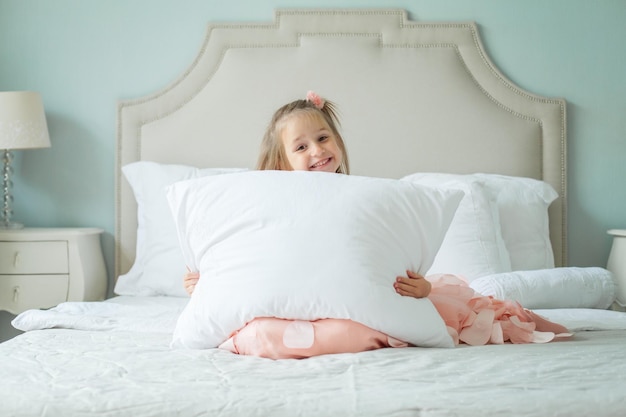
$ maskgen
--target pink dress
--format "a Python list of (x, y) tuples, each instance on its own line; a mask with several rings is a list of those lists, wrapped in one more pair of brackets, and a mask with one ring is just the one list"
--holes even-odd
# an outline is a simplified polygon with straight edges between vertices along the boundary
[(499, 300), (489, 296), (484, 296), (474, 291), (465, 280), (457, 276), (440, 274), (426, 277), (432, 283), (432, 290), (428, 297), (434, 305), (446, 324), (449, 333), (456, 344), (463, 343), (470, 345), (501, 344), (506, 342), (515, 343), (543, 343), (551, 341), (558, 337), (572, 336), (565, 327), (549, 321), (527, 309), (523, 308), (518, 302), (509, 300)]
[[(426, 278), (432, 283), (432, 289), (429, 298), (445, 322), (448, 332), (456, 344), (463, 343), (471, 345), (514, 343), (543, 343), (551, 341), (558, 337), (572, 336), (565, 327), (547, 320), (529, 310), (525, 309), (517, 302), (505, 300), (499, 300), (474, 292), (463, 278), (451, 275), (434, 275)], [(393, 338), (354, 321), (342, 319), (325, 319), (312, 321), (289, 320), (270, 317), (261, 317), (253, 320), (236, 332), (219, 347), (235, 353), (276, 359), (293, 358), (305, 358), (324, 354), (339, 353), (354, 353), (386, 347), (408, 347), (407, 343)]]

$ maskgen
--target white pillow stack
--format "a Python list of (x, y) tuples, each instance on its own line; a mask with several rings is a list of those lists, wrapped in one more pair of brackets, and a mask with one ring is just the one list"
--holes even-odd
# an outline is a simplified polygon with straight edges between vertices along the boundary
[(475, 176), (478, 180), (482, 180), (492, 193), (496, 194), (502, 235), (510, 257), (511, 267), (513, 271), (554, 268), (554, 255), (550, 239), (548, 209), (551, 203), (558, 197), (558, 193), (549, 184), (535, 179), (491, 174), (476, 174)]
[(416, 173), (402, 178), (404, 180), (441, 189), (461, 189), (467, 194), (461, 203), (434, 263), (428, 274), (439, 273), (451, 273), (465, 276), (470, 282), (479, 277), (512, 271), (554, 268), (554, 257), (549, 234), (548, 206), (558, 197), (558, 193), (547, 183), (535, 179), (491, 174), (474, 174)]
[[(532, 179), (491, 174), (475, 174), (467, 175), (436, 173), (415, 173), (402, 180), (438, 189), (462, 191), (464, 195), (441, 246), (426, 274), (451, 273), (465, 276), (470, 282), (480, 277), (515, 271), (528, 271), (554, 268), (554, 263), (549, 234), (548, 207), (557, 196), (556, 191), (546, 183)], [(185, 270), (185, 261), (179, 245), (176, 227), (165, 194), (168, 186), (182, 180), (246, 171), (240, 168), (214, 168), (202, 169), (181, 165), (168, 165), (145, 161), (125, 165), (123, 172), (133, 190), (138, 206), (138, 221), (136, 259), (130, 271), (117, 279), (115, 294), (149, 296), (159, 295), (186, 296), (181, 281)]]
[(462, 275), (469, 280), (482, 276), (510, 271), (511, 267), (509, 256), (499, 225), (499, 213), (496, 203), (496, 195), (486, 188), (484, 182), (479, 180), (469, 181), (457, 175), (447, 174), (423, 174), (419, 173), (402, 178), (404, 180), (441, 189), (451, 189), (463, 191), (465, 195), (461, 202), (432, 266), (427, 273), (428, 275), (442, 273)]

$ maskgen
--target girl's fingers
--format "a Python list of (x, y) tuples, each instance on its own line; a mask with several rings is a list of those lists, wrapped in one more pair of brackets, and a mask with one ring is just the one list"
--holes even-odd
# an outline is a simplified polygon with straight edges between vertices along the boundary
[(404, 284), (395, 284), (394, 287), (396, 291), (399, 295), (406, 296), (415, 296), (415, 291), (414, 293), (415, 288)]
[(191, 285), (185, 288), (188, 294), (191, 295), (195, 289), (195, 285)]
[(195, 277), (185, 278), (184, 282), (186, 286), (192, 285), (196, 285), (199, 279), (200, 278)]
[(408, 278), (399, 276), (396, 280), (396, 283), (400, 283), (406, 286), (418, 287), (416, 286), (420, 285), (420, 279), (424, 279), (422, 277), (418, 277), (414, 278), (410, 277)]
[(424, 278), (423, 276), (415, 272), (408, 270), (406, 271), (409, 278), (415, 279)]
[(186, 274), (185, 273), (184, 279), (187, 280), (195, 279), (195, 280), (199, 279), (199, 273), (197, 272), (190, 272)]
[(398, 277), (398, 279), (394, 284), (394, 288), (397, 290), (403, 291), (405, 293), (410, 292), (412, 288), (416, 288), (416, 285), (402, 281), (402, 277)]
[(394, 284), (394, 288), (398, 294), (405, 296), (412, 296), (418, 298), (426, 297), (430, 291), (430, 287), (429, 282), (419, 275), (418, 278), (397, 277), (396, 281)]

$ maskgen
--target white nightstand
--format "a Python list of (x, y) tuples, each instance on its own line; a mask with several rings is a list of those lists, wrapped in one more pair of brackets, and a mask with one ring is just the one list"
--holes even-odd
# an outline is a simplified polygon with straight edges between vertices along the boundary
[(608, 234), (613, 236), (613, 241), (607, 264), (607, 269), (613, 273), (617, 283), (617, 292), (616, 290), (617, 299), (614, 304), (613, 309), (625, 311), (626, 305), (626, 230), (613, 229), (608, 231)]
[(101, 229), (93, 228), (25, 228), (16, 230), (0, 229), (0, 310), (5, 310), (13, 314), (18, 314), (28, 309), (52, 307), (64, 301), (83, 301), (100, 300), (105, 298), (107, 286), (107, 276), (100, 241)]

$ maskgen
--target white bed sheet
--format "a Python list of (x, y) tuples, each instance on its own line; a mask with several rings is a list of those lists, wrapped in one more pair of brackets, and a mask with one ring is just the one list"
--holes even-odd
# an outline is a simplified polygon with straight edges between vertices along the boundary
[(610, 328), (614, 330), (580, 331), (570, 340), (538, 345), (495, 345), (446, 349), (421, 348), (387, 349), (356, 354), (330, 355), (303, 360), (271, 360), (236, 355), (222, 350), (174, 350), (170, 348), (171, 334), (177, 315), (187, 302), (185, 298), (152, 297), (118, 297), (103, 303), (67, 303), (46, 312), (30, 312), (21, 316), (22, 324), (28, 322), (33, 327), (74, 326), (86, 329), (91, 326), (98, 330), (50, 329), (29, 331), (0, 345), (0, 415), (5, 416), (296, 416), (442, 416), (466, 415), (489, 416), (503, 415), (622, 416), (624, 407), (623, 377), (626, 373), (626, 330), (626, 314), (599, 310), (540, 311), (549, 317), (558, 316), (574, 325), (584, 327), (584, 315), (597, 314), (586, 325), (590, 328)]

